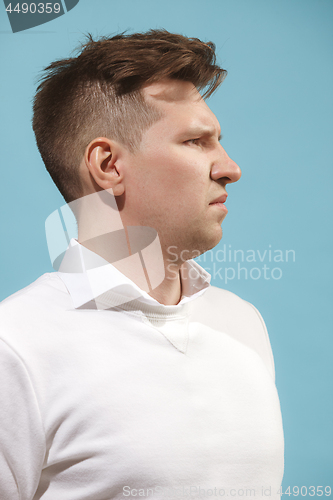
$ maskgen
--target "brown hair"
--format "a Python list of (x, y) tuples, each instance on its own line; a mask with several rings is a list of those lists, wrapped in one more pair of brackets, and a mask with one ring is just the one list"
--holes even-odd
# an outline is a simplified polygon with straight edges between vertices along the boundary
[(33, 127), (38, 147), (46, 167), (56, 185), (68, 203), (82, 196), (82, 185), (79, 175), (78, 168), (87, 145), (96, 137), (103, 136), (116, 140), (124, 144), (132, 151), (139, 147), (143, 131), (160, 118), (159, 112), (144, 100), (140, 90), (145, 85), (167, 78), (177, 79), (191, 82), (199, 90), (207, 89), (203, 97), (210, 97), (226, 75), (226, 71), (216, 65), (215, 46), (212, 42), (204, 43), (198, 39), (170, 33), (164, 30), (151, 30), (145, 33), (139, 33), (128, 35), (122, 34), (109, 38), (104, 37), (95, 42), (89, 34), (87, 43), (82, 46), (77, 57), (57, 61), (45, 68), (45, 74), (38, 87), (34, 101)]

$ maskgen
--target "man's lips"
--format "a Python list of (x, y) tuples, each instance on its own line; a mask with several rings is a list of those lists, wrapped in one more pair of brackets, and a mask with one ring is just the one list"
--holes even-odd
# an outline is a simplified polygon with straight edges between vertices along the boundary
[(221, 203), (225, 203), (226, 200), (228, 195), (227, 194), (226, 192), (225, 194), (221, 195), (209, 204)]
[(208, 205), (215, 206), (221, 209), (227, 213), (228, 211), (224, 204), (226, 200), (228, 195), (225, 193), (217, 198), (212, 202)]

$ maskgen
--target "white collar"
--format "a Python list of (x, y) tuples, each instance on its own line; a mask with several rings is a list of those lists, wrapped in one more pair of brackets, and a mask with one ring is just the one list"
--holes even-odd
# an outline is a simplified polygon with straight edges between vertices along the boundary
[(82, 245), (73, 238), (70, 242), (57, 273), (65, 284), (71, 296), (75, 308), (83, 307), (92, 301), (95, 301), (95, 308), (104, 309), (121, 305), (137, 299), (147, 306), (161, 306), (157, 309), (176, 310), (186, 303), (202, 295), (209, 286), (211, 277), (204, 269), (193, 260), (186, 261), (181, 268), (181, 276), (187, 275), (187, 279), (182, 279), (182, 294), (181, 301), (175, 306), (164, 306), (150, 296), (146, 291), (138, 286), (107, 261)]

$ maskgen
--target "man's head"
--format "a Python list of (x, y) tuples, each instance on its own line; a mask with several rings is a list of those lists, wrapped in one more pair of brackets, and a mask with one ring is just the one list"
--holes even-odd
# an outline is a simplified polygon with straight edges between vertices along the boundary
[(108, 207), (102, 204), (98, 210), (86, 206), (87, 195), (105, 190), (115, 195), (123, 226), (149, 226), (157, 231), (165, 257), (169, 257), (168, 250), (172, 246), (178, 264), (215, 246), (222, 237), (221, 223), (225, 216), (226, 184), (240, 179), (240, 169), (228, 156), (220, 144), (220, 125), (198, 91), (207, 87), (205, 95), (209, 95), (217, 88), (226, 72), (215, 65), (214, 45), (162, 31), (151, 31), (145, 34), (123, 35), (88, 43), (77, 58), (53, 63), (48, 69), (48, 75), (40, 85), (34, 104), (34, 127), (38, 145), (47, 168), (68, 203), (77, 199), (75, 211), (81, 242), (91, 240), (93, 231), (103, 233), (109, 222)]
[(33, 125), (39, 150), (49, 173), (67, 202), (83, 196), (84, 190), (79, 167), (86, 148), (92, 140), (98, 137), (105, 137), (124, 144), (132, 153), (139, 148), (143, 132), (161, 117), (161, 113), (152, 102), (147, 101), (142, 90), (153, 83), (169, 79), (192, 83), (194, 87), (200, 90), (207, 87), (206, 95), (211, 95), (227, 73), (215, 64), (215, 46), (211, 43), (206, 43), (162, 30), (152, 30), (148, 32), (129, 35), (119, 35), (94, 41), (90, 38), (77, 57), (54, 62), (45, 70), (46, 74), (38, 88), (35, 99)]

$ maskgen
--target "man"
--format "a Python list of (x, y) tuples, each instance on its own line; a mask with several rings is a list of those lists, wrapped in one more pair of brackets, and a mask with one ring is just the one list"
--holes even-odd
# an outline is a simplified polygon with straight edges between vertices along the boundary
[[(160, 498), (200, 498), (204, 496), (269, 496), (277, 499), (283, 472), (283, 438), (279, 402), (274, 383), (274, 365), (264, 322), (256, 309), (233, 294), (209, 285), (209, 276), (192, 258), (214, 247), (222, 238), (221, 223), (226, 215), (227, 184), (238, 181), (241, 171), (220, 145), (220, 125), (198, 91), (206, 88), (209, 96), (221, 82), (225, 72), (215, 64), (214, 45), (156, 29), (144, 34), (122, 35), (94, 42), (91, 38), (77, 57), (52, 63), (38, 89), (34, 104), (34, 127), (37, 143), (47, 168), (77, 220), (79, 236), (53, 255), (57, 272), (44, 275), (33, 284), (4, 301), (1, 307), (1, 428), (0, 497), (4, 500), (105, 500), (136, 496)], [(65, 235), (56, 232), (59, 214), (52, 214), (50, 249)], [(62, 215), (67, 225), (68, 212), (63, 206)]]

